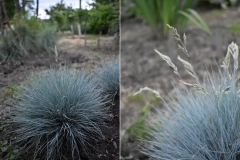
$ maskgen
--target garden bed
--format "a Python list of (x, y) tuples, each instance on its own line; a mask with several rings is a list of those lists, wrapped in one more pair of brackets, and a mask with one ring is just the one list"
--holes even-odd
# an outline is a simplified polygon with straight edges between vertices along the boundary
[[(103, 50), (94, 50), (90, 48), (86, 49), (81, 45), (73, 44), (67, 44), (65, 42), (72, 43), (68, 41), (64, 41), (64, 45), (61, 41), (57, 43), (58, 49), (58, 53), (57, 62), (55, 54), (47, 54), (45, 53), (32, 55), (26, 58), (17, 58), (13, 60), (4, 62), (0, 62), (0, 126), (4, 126), (6, 121), (7, 120), (11, 119), (12, 111), (15, 107), (12, 100), (13, 98), (14, 86), (18, 86), (22, 82), (32, 73), (48, 69), (52, 67), (61, 66), (65, 66), (79, 70), (84, 69), (94, 68), (95, 65), (101, 64), (102, 60), (115, 58), (119, 55), (117, 50), (113, 50), (107, 53)], [(104, 138), (99, 140), (95, 146), (96, 150), (91, 151), (95, 154), (89, 159), (104, 160), (115, 160), (119, 159), (119, 98), (114, 100), (114, 105), (110, 107), (110, 112), (112, 119), (105, 123), (110, 127), (107, 129), (103, 130)], [(1, 127), (0, 132), (0, 141), (4, 141), (7, 140), (8, 144), (11, 144), (11, 140), (15, 137), (11, 137), (9, 128)], [(19, 159), (26, 159), (23, 154)], [(88, 159), (83, 153), (82, 158)], [(16, 150), (15, 146), (12, 147)]]

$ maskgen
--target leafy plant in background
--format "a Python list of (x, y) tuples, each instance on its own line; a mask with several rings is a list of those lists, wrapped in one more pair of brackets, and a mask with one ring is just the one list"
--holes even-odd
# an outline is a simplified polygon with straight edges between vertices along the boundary
[[(143, 147), (142, 151), (154, 159), (199, 159), (204, 160), (213, 159), (217, 159), (228, 160), (226, 159), (236, 160), (240, 158), (240, 148), (239, 144), (240, 138), (239, 131), (240, 133), (240, 107), (239, 93), (240, 89), (240, 77), (237, 77), (236, 72), (238, 68), (238, 60), (239, 52), (238, 47), (235, 43), (231, 43), (228, 47), (228, 51), (221, 67), (223, 67), (223, 71), (219, 70), (219, 74), (214, 74), (206, 76), (203, 84), (201, 84), (193, 68), (186, 46), (187, 43), (185, 33), (182, 40), (176, 29), (170, 26), (171, 30), (179, 43), (179, 47), (187, 56), (188, 60), (186, 61), (178, 57), (178, 58), (183, 64), (188, 73), (196, 80), (196, 83), (190, 83), (180, 80), (186, 87), (179, 87), (175, 86), (177, 99), (172, 99), (170, 104), (165, 102), (165, 106), (169, 114), (167, 117), (164, 113), (159, 112), (155, 118), (153, 128), (150, 132), (151, 138), (143, 142)], [(180, 76), (176, 66), (174, 65), (169, 57), (155, 50), (173, 69), (176, 74)], [(154, 93), (157, 97), (162, 98), (158, 92), (146, 87), (137, 92), (136, 94), (144, 90), (148, 90)], [(230, 71), (230, 59), (233, 59), (233, 71)]]
[(151, 116), (151, 112), (150, 107), (146, 105), (147, 106), (142, 107), (142, 108), (139, 113), (141, 114), (140, 117), (138, 117), (134, 123), (128, 128), (126, 132), (127, 132), (129, 136), (135, 138), (142, 139), (146, 138), (150, 136), (149, 131), (151, 126), (148, 124), (146, 119), (150, 117)]
[(102, 95), (102, 91), (98, 89), (98, 82), (91, 78), (87, 72), (83, 72), (79, 73), (75, 70), (65, 69), (52, 69), (45, 71), (35, 73), (24, 82), (20, 88), (21, 92), (20, 101), (17, 101), (17, 111), (14, 121), (17, 127), (15, 132), (16, 136), (16, 142), (23, 148), (19, 151), (22, 153), (34, 153), (32, 159), (36, 159), (39, 155), (47, 159), (53, 159), (72, 158), (81, 157), (80, 153), (84, 152), (91, 157), (91, 153), (90, 149), (94, 147), (94, 143), (103, 137), (101, 129), (107, 126), (104, 121), (109, 118), (105, 104), (108, 103), (107, 96)]
[(9, 145), (7, 141), (0, 141), (0, 156), (3, 157), (3, 160), (11, 160), (16, 159), (18, 155), (18, 150), (16, 149), (12, 149), (14, 148), (10, 145)]
[(135, 121), (126, 131), (126, 132), (130, 137), (135, 138), (142, 139), (146, 138), (150, 136), (149, 131), (152, 127), (148, 122), (147, 119), (149, 119), (152, 115), (151, 105), (152, 106), (157, 106), (162, 104), (161, 100), (155, 96), (156, 95), (150, 92), (146, 94), (140, 94), (133, 96), (128, 96), (125, 102), (126, 103), (128, 103), (128, 105), (132, 105), (128, 102), (137, 103), (138, 103), (139, 106), (141, 106), (141, 108), (139, 108), (139, 114), (135, 120)]
[(112, 97), (119, 96), (119, 82), (120, 76), (119, 74), (120, 70), (119, 65), (119, 61), (117, 60), (113, 60), (111, 61), (107, 61), (103, 62), (101, 67), (97, 66), (95, 69), (95, 79), (98, 80), (101, 87), (104, 93), (112, 95)]
[(233, 34), (238, 35), (240, 32), (240, 23), (239, 22), (234, 24), (233, 24), (227, 27)]
[(199, 27), (204, 31), (210, 35), (212, 35), (212, 34), (209, 28), (197, 12), (192, 9), (191, 9), (195, 3), (193, 3), (197, 1), (189, 0), (184, 1), (174, 0), (135, 0), (136, 5), (139, 10), (139, 11), (145, 19), (156, 32), (160, 23), (163, 28), (163, 32), (166, 34), (168, 30), (167, 26), (165, 25), (169, 24), (175, 27), (179, 26), (182, 28), (184, 28), (189, 20)]
[(220, 4), (223, 9), (225, 9), (229, 6), (228, 5), (232, 6), (236, 4), (237, 0), (202, 0), (203, 2), (207, 2), (211, 4)]
[(21, 95), (20, 91), (19, 86), (18, 86), (14, 84), (9, 84), (8, 86), (3, 89), (5, 95), (7, 95), (11, 96), (15, 98), (19, 98)]

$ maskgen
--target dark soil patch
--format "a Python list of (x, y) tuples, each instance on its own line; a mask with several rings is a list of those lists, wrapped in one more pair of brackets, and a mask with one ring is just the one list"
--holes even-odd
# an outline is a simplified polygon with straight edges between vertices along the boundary
[(108, 122), (106, 122), (110, 124), (110, 128), (106, 129), (103, 130), (103, 132), (105, 139), (100, 140), (97, 144), (96, 149), (96, 154), (90, 159), (99, 160), (118, 160), (119, 158), (119, 132), (115, 132), (118, 131), (119, 131), (119, 107), (120, 109), (119, 97), (115, 98), (114, 104), (110, 109), (112, 120)]
[[(91, 68), (95, 65), (101, 63), (101, 59), (90, 59), (85, 55), (88, 53), (82, 53), (78, 48), (78, 52), (74, 54), (66, 51), (59, 51), (58, 56), (57, 62), (54, 54), (37, 54), (24, 59), (20, 58), (13, 60), (5, 62), (0, 62), (0, 126), (5, 124), (6, 120), (10, 120), (15, 106), (12, 101), (12, 95), (7, 95), (5, 90), (10, 84), (14, 84), (18, 85), (22, 82), (33, 72), (39, 71), (47, 69), (51, 67), (65, 66), (74, 68), (78, 69)], [(90, 158), (85, 158), (84, 159), (85, 155), (83, 155), (82, 159), (107, 160), (119, 160), (119, 98), (114, 100), (114, 104), (110, 109), (111, 119), (107, 123), (108, 129), (103, 129), (104, 138), (99, 140), (95, 145), (95, 149), (92, 149), (91, 152), (94, 153)], [(13, 139), (12, 135), (8, 134), (10, 130), (15, 128), (4, 128), (0, 130), (0, 140), (6, 140), (11, 143), (11, 139)], [(105, 53), (104, 58), (112, 57), (110, 55), (106, 55)], [(104, 53), (98, 51), (99, 55)], [(24, 155), (20, 156), (24, 158)], [(115, 52), (114, 50), (114, 55), (116, 55)], [(29, 157), (25, 157), (24, 159)]]
[[(155, 34), (149, 26), (145, 22), (135, 19), (125, 17), (121, 24), (121, 103), (121, 133), (125, 133), (121, 138), (121, 156), (126, 159), (140, 159), (145, 160), (150, 158), (140, 153), (139, 141), (127, 135), (126, 130), (133, 125), (136, 120), (139, 116), (139, 108), (144, 106), (139, 106), (139, 103), (135, 103), (126, 101), (127, 97), (131, 96), (141, 88), (146, 86), (159, 91), (162, 97), (167, 97), (173, 93), (173, 82), (179, 83), (179, 78), (161, 57), (153, 51), (156, 49), (162, 53), (170, 57), (172, 61), (178, 68), (178, 70), (183, 80), (187, 82), (194, 82), (191, 76), (188, 75), (181, 62), (176, 59), (178, 55), (185, 60), (187, 59), (186, 55), (179, 50), (175, 41), (171, 33), (168, 35), (161, 35), (156, 38)], [(228, 10), (199, 12), (210, 28), (214, 35), (211, 37), (194, 25), (190, 23), (184, 30), (179, 33), (181, 36), (185, 32), (187, 36), (187, 48), (189, 52), (193, 66), (201, 80), (207, 72), (206, 67), (210, 72), (212, 67), (213, 71), (217, 71), (216, 63), (221, 66), (222, 61), (226, 54), (228, 45), (232, 42), (234, 42), (240, 45), (239, 33), (234, 35), (228, 28), (231, 25), (240, 20), (239, 18), (240, 12), (239, 8), (232, 8)], [(128, 10), (123, 6), (128, 3), (124, 1), (122, 3), (122, 11)], [(162, 108), (162, 105), (153, 107)]]

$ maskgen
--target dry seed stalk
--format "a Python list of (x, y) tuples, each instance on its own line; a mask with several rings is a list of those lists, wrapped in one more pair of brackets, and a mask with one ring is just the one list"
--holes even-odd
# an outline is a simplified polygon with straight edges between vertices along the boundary
[(171, 60), (168, 56), (164, 55), (155, 49), (154, 48), (155, 52), (157, 52), (162, 59), (168, 63), (168, 65), (174, 69), (174, 73), (176, 73), (180, 78), (180, 75), (179, 75), (177, 67), (173, 64)]
[(174, 36), (175, 39), (181, 43), (179, 44), (178, 45), (179, 49), (187, 55), (189, 62), (190, 64), (191, 62), (190, 57), (187, 49), (186, 48), (187, 41), (185, 33), (184, 33), (183, 37), (183, 41), (182, 41), (180, 36), (177, 31), (177, 29), (173, 27), (168, 24), (167, 25), (172, 32)]
[(140, 90), (138, 92), (134, 93), (133, 97), (134, 96), (140, 93), (141, 93), (141, 92), (146, 90), (151, 92), (155, 94), (156, 97), (161, 98), (161, 97), (158, 91), (152, 89), (147, 87), (143, 87), (145, 88), (140, 88)]
[(189, 74), (195, 78), (198, 84), (199, 84), (199, 81), (197, 76), (193, 68), (191, 60), (186, 46), (187, 44), (187, 40), (185, 32), (183, 35), (183, 41), (182, 41), (180, 36), (177, 31), (177, 29), (167, 24), (167, 25), (172, 32), (174, 36), (175, 39), (181, 43), (179, 45), (178, 43), (178, 48), (184, 53), (186, 54), (188, 58), (188, 62), (187, 62), (179, 57), (178, 60), (180, 60), (183, 64)]
[(178, 60), (182, 62), (186, 70), (190, 75), (196, 79), (197, 79), (197, 77), (194, 70), (192, 65), (188, 62), (180, 58), (182, 57), (178, 56)]
[(208, 95), (209, 94), (205, 91), (204, 87), (197, 84), (192, 84), (185, 82), (181, 80), (179, 81), (182, 82), (184, 85), (195, 88), (198, 92), (204, 95)]

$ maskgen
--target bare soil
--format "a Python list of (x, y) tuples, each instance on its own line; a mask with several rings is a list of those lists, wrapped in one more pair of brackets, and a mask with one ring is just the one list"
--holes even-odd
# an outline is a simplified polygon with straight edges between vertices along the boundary
[[(126, 131), (135, 123), (137, 119), (141, 116), (139, 112), (144, 105), (136, 102), (127, 101), (128, 97), (132, 97), (133, 93), (146, 86), (154, 89), (160, 92), (163, 97), (168, 97), (174, 92), (172, 82), (174, 81), (178, 84), (180, 79), (174, 74), (172, 69), (168, 66), (166, 62), (161, 59), (158, 54), (153, 51), (155, 49), (170, 57), (172, 61), (178, 68), (178, 70), (183, 80), (187, 82), (192, 82), (193, 80), (184, 69), (183, 65), (177, 59), (178, 54), (182, 59), (187, 59), (186, 55), (179, 50), (175, 41), (171, 33), (164, 35), (160, 33), (154, 33), (150, 27), (144, 22), (138, 19), (123, 17), (121, 24), (121, 103), (120, 111), (121, 113), (121, 155), (122, 159), (151, 159), (140, 152), (139, 141), (128, 135)], [(190, 22), (184, 30), (179, 32), (181, 36), (185, 32), (187, 36), (187, 48), (189, 52), (193, 66), (201, 80), (207, 72), (206, 68), (216, 70), (218, 69), (216, 64), (220, 65), (227, 51), (228, 46), (232, 41), (240, 45), (240, 34), (233, 34), (228, 27), (232, 25), (240, 22), (240, 8), (230, 8), (227, 10), (199, 10), (200, 14), (208, 25), (213, 33), (213, 37), (208, 35)], [(125, 5), (123, 0), (122, 7), (122, 12), (126, 11)], [(162, 109), (162, 105), (158, 106), (153, 106)], [(126, 15), (123, 12), (122, 15)]]
[[(115, 50), (111, 48), (110, 49), (106, 48), (96, 49), (82, 45), (82, 41), (78, 38), (72, 39), (63, 35), (57, 43), (58, 56), (56, 62), (56, 58), (55, 54), (37, 53), (39, 54), (32, 55), (26, 58), (20, 58), (9, 61), (4, 62), (0, 62), (0, 126), (4, 125), (6, 120), (11, 118), (11, 112), (15, 107), (12, 103), (12, 95), (7, 94), (5, 90), (11, 84), (19, 85), (22, 82), (33, 72), (35, 72), (47, 69), (53, 66), (67, 66), (73, 68), (80, 69), (93, 68), (96, 64), (100, 64), (102, 60), (109, 59), (118, 58), (119, 52), (117, 48)], [(109, 129), (103, 131), (105, 139), (100, 139), (96, 145), (97, 151), (95, 149), (91, 152), (96, 153), (89, 159), (103, 160), (119, 160), (119, 97), (114, 100), (114, 106), (112, 106), (110, 110), (112, 118), (108, 123)], [(0, 140), (7, 140), (10, 144), (12, 137), (7, 133), (4, 127), (0, 131)], [(84, 158), (85, 156), (83, 154), (83, 159), (88, 159), (90, 158)], [(112, 37), (107, 40), (114, 39)], [(8, 139), (4, 139), (4, 137), (8, 137)], [(0, 159), (4, 157), (0, 157)]]

